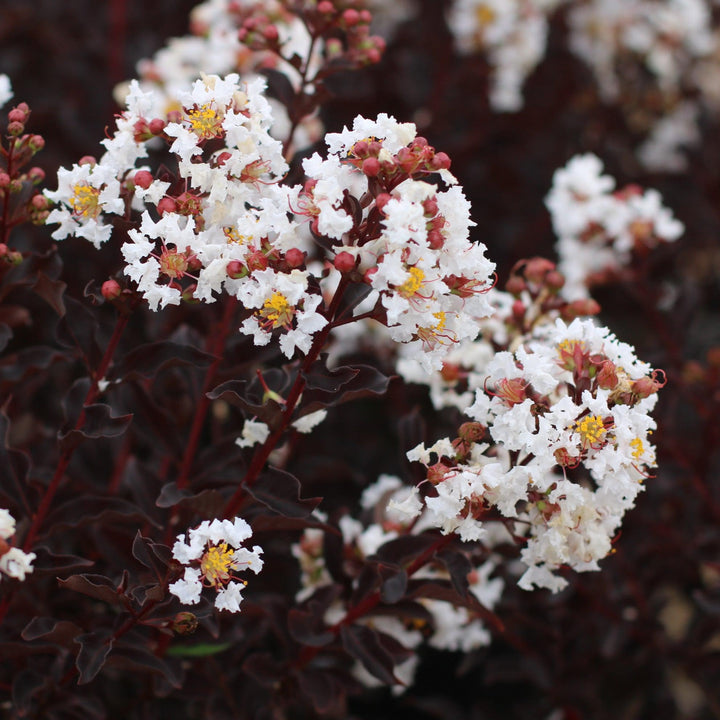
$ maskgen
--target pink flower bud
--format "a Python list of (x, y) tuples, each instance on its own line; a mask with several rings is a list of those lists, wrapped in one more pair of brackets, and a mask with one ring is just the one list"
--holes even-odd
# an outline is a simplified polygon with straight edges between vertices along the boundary
[(5, 172), (0, 172), (0, 189), (4, 189), (8, 187), (11, 181), (11, 179), (9, 175)]
[(143, 189), (148, 189), (153, 181), (153, 176), (149, 171), (141, 170), (136, 172), (133, 179), (134, 184), (139, 187)]
[(440, 152), (435, 154), (430, 163), (433, 170), (449, 169), (451, 165), (451, 161), (448, 155), (444, 152)]
[(30, 203), (33, 208), (37, 210), (43, 210), (47, 209), (49, 205), (49, 201), (46, 197), (40, 194), (35, 194), (31, 199)]
[(32, 167), (28, 172), (28, 179), (35, 184), (41, 183), (46, 177), (45, 172), (42, 168), (38, 167)]
[(160, 135), (164, 130), (166, 125), (165, 121), (159, 118), (154, 118), (156, 119), (151, 120), (148, 126), (149, 131), (154, 135)]
[(18, 136), (23, 133), (25, 128), (24, 123), (18, 122), (16, 121), (8, 123), (7, 130), (8, 135), (13, 136)]
[(285, 254), (285, 259), (287, 263), (290, 268), (297, 268), (302, 266), (305, 262), (305, 253), (300, 250), (296, 248), (290, 248)]
[(271, 42), (278, 40), (279, 34), (277, 27), (274, 25), (267, 25), (263, 30), (262, 34), (265, 39)]
[(335, 256), (334, 261), (334, 265), (337, 270), (342, 273), (346, 273), (352, 271), (355, 267), (355, 257), (351, 254), (345, 251), (342, 251)]
[(380, 163), (377, 158), (373, 157), (369, 157), (364, 160), (362, 164), (362, 172), (369, 177), (376, 177), (379, 173), (381, 168)]
[(333, 3), (328, 0), (321, 0), (317, 6), (317, 11), (322, 14), (332, 14), (335, 9)]
[(157, 203), (157, 209), (160, 215), (164, 215), (165, 213), (172, 212), (176, 212), (176, 203), (174, 199), (169, 197), (164, 197)]
[(380, 193), (376, 198), (376, 206), (379, 211), (383, 212), (386, 205), (392, 198), (391, 194), (385, 193)]
[(227, 264), (226, 271), (227, 275), (232, 279), (240, 279), (248, 275), (247, 270), (241, 262), (237, 260), (232, 260)]
[(20, 108), (16, 107), (11, 110), (8, 114), (8, 122), (15, 122), (23, 124), (27, 121), (28, 113), (24, 112)]
[(81, 157), (78, 163), (79, 166), (90, 165), (96, 165), (97, 161), (95, 157), (90, 155), (86, 155)]
[(351, 27), (357, 24), (360, 20), (360, 15), (357, 10), (350, 8), (345, 10), (342, 14), (342, 19), (344, 23), (347, 27)]
[(118, 282), (114, 279), (108, 279), (101, 285), (101, 295), (108, 301), (112, 301), (118, 298), (121, 294), (122, 290)]

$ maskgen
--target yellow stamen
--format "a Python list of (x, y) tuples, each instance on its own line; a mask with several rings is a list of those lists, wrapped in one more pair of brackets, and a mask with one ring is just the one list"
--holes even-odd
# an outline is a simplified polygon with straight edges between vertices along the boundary
[(587, 416), (576, 422), (575, 427), (575, 431), (581, 435), (583, 447), (598, 445), (603, 439), (606, 432), (602, 416), (597, 415), (592, 416)]
[(645, 453), (644, 443), (641, 438), (637, 437), (630, 442), (630, 445), (633, 449), (632, 456), (638, 461)]
[(289, 325), (296, 309), (288, 303), (287, 299), (283, 294), (276, 292), (264, 303), (263, 307), (260, 311), (260, 315), (265, 318), (271, 323), (273, 328), (283, 327)]
[(481, 28), (491, 24), (495, 20), (496, 14), (494, 10), (485, 4), (479, 4), (475, 10), (475, 16), (477, 21)]
[(409, 298), (416, 294), (421, 286), (423, 280), (425, 276), (423, 271), (419, 268), (415, 267), (411, 267), (408, 271), (410, 276), (398, 289), (399, 294), (404, 297)]
[(207, 139), (222, 136), (222, 118), (219, 117), (217, 112), (209, 102), (187, 112), (188, 118), (193, 130), (200, 138)]
[(226, 543), (219, 543), (221, 544), (209, 547), (201, 559), (200, 568), (202, 574), (208, 583), (212, 586), (217, 587), (226, 583), (230, 578), (231, 571), (237, 569), (238, 564), (234, 559), (235, 550)]
[(87, 218), (96, 218), (100, 213), (99, 199), (100, 189), (84, 184), (80, 184), (73, 187), (73, 194), (68, 202), (72, 209), (75, 216)]
[(227, 243), (235, 243), (241, 245), (246, 243), (252, 239), (251, 237), (243, 235), (238, 233), (236, 229), (231, 227), (225, 227), (223, 231), (227, 239)]

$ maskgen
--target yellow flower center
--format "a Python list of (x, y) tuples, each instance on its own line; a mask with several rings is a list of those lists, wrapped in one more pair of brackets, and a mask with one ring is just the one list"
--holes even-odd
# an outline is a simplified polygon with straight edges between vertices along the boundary
[(231, 576), (231, 571), (237, 569), (238, 565), (234, 558), (235, 550), (226, 543), (221, 543), (214, 546), (210, 546), (201, 558), (200, 569), (202, 574), (210, 586), (216, 587), (226, 584)]
[(99, 199), (100, 189), (84, 184), (80, 184), (73, 187), (73, 195), (68, 201), (72, 209), (75, 216), (87, 218), (96, 218), (100, 213)]
[(596, 445), (602, 441), (606, 432), (603, 419), (600, 415), (589, 415), (576, 422), (575, 427), (575, 431), (581, 435), (583, 447), (593, 446)]
[(423, 280), (425, 276), (423, 271), (419, 268), (415, 267), (410, 267), (408, 273), (409, 271), (410, 276), (398, 289), (399, 294), (404, 297), (409, 298), (416, 294), (421, 286)]
[(246, 243), (252, 239), (252, 238), (238, 233), (236, 229), (231, 227), (227, 227), (223, 229), (223, 231), (227, 239), (227, 242), (242, 245)]
[(263, 307), (260, 311), (260, 315), (270, 322), (273, 328), (284, 327), (289, 325), (294, 315), (295, 308), (289, 304), (287, 299), (283, 294), (276, 292), (270, 298), (265, 301)]
[(188, 262), (186, 256), (173, 249), (164, 251), (161, 256), (159, 263), (161, 272), (172, 278), (182, 277), (185, 273), (188, 267)]
[(206, 103), (187, 112), (188, 118), (194, 132), (202, 139), (207, 139), (222, 136), (222, 118), (219, 117), (217, 111), (210, 103)]
[(475, 12), (476, 21), (480, 26), (482, 28), (492, 23), (496, 17), (495, 11), (487, 5), (481, 4), (476, 7)]
[(641, 438), (637, 437), (630, 442), (630, 445), (633, 449), (632, 455), (637, 461), (641, 458), (645, 452), (644, 444)]

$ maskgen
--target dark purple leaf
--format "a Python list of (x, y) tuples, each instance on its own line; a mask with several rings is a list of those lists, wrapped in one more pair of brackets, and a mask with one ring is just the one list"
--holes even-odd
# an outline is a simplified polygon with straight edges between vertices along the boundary
[(84, 497), (80, 496), (64, 503), (50, 513), (45, 524), (48, 528), (47, 535), (51, 535), (66, 528), (76, 528), (90, 523), (99, 521), (110, 522), (114, 520), (122, 520), (126, 522), (151, 522), (155, 527), (160, 526), (152, 520), (133, 503), (120, 498), (95, 496)]
[(17, 384), (28, 376), (39, 370), (45, 370), (55, 361), (65, 357), (64, 353), (52, 348), (39, 346), (24, 349), (5, 357), (0, 360), (0, 382)]
[(108, 629), (79, 635), (74, 641), (81, 646), (76, 659), (76, 664), (79, 674), (78, 684), (83, 685), (92, 681), (104, 665), (113, 645), (113, 637)]
[(295, 91), (287, 75), (279, 71), (269, 68), (264, 68), (261, 73), (267, 77), (267, 91), (270, 96), (278, 100), (285, 108), (290, 109), (295, 99)]
[(303, 693), (311, 702), (316, 712), (321, 715), (328, 715), (332, 717), (346, 717), (345, 698), (345, 689), (343, 683), (329, 671), (310, 668), (305, 668), (297, 674), (298, 685)]
[(385, 543), (378, 549), (373, 557), (377, 560), (386, 563), (401, 565), (413, 561), (430, 547), (437, 542), (437, 537), (429, 534), (423, 534), (419, 535), (406, 535), (389, 541)]
[(215, 517), (220, 514), (226, 502), (225, 498), (215, 489), (207, 489), (196, 493), (187, 489), (179, 489), (174, 481), (163, 486), (156, 501), (157, 506), (163, 508), (175, 507), (182, 508), (191, 508), (196, 513), (202, 516)]
[(82, 628), (72, 622), (48, 617), (36, 617), (24, 628), (21, 634), (22, 638), (29, 642), (37, 640), (43, 640), (44, 642), (56, 644), (65, 647), (69, 647), (74, 639), (76, 637), (83, 633)]
[(13, 677), (12, 684), (12, 706), (13, 716), (19, 718), (28, 716), (32, 710), (33, 706), (33, 699), (45, 686), (47, 681), (47, 677), (40, 674), (33, 670), (25, 669), (19, 672)]
[(449, 572), (451, 581), (457, 593), (463, 597), (467, 595), (469, 591), (468, 575), (473, 570), (473, 566), (467, 556), (463, 553), (449, 549), (445, 549), (435, 555), (445, 566)]
[(13, 333), (10, 327), (4, 322), (0, 322), (0, 353), (3, 352), (9, 341), (12, 337)]
[(172, 688), (179, 689), (182, 683), (182, 672), (179, 661), (172, 658), (167, 659), (158, 657), (145, 647), (141, 645), (134, 645), (125, 642), (115, 644), (112, 655), (108, 661), (108, 665), (126, 670), (133, 670), (143, 674), (148, 672), (162, 675)]
[(381, 643), (377, 633), (370, 628), (362, 625), (343, 626), (339, 629), (343, 646), (350, 655), (361, 662), (367, 671), (387, 685), (392, 685), (398, 682), (394, 675), (394, 664), (391, 656)]
[(8, 436), (10, 428), (10, 420), (4, 412), (0, 410), (0, 493), (15, 505), (24, 509), (26, 513), (30, 515), (30, 505), (26, 496), (27, 478), (30, 465), (30, 459), (26, 453), (8, 447)]
[(256, 652), (249, 655), (242, 664), (242, 671), (250, 676), (261, 685), (267, 688), (276, 688), (283, 677), (285, 669), (282, 664), (275, 660), (271, 654), (267, 652)]
[(104, 576), (95, 574), (78, 574), (65, 579), (59, 579), (58, 582), (61, 588), (71, 590), (108, 603), (123, 605), (116, 583)]
[(64, 293), (67, 286), (66, 283), (56, 279), (52, 279), (42, 272), (39, 272), (35, 283), (32, 287), (33, 291), (50, 305), (60, 317), (65, 315)]
[(304, 645), (319, 647), (326, 645), (333, 641), (334, 637), (333, 633), (329, 631), (321, 617), (315, 616), (312, 612), (295, 609), (291, 609), (288, 614), (288, 628), (291, 635), (296, 641)]
[(143, 537), (139, 530), (138, 530), (133, 541), (132, 550), (133, 557), (145, 567), (151, 570), (154, 574), (159, 583), (163, 582), (164, 570), (158, 565), (157, 556), (153, 551), (152, 542), (150, 539)]
[(320, 360), (316, 361), (303, 376), (306, 384), (306, 390), (318, 390), (329, 393), (336, 393), (338, 389), (348, 383), (358, 375), (359, 370), (351, 367), (342, 367), (334, 369), (330, 369), (326, 367), (327, 356), (323, 355)]
[(380, 590), (382, 601), (391, 604), (398, 602), (404, 596), (407, 586), (408, 577), (404, 569), (386, 565), (380, 565), (378, 569), (382, 582)]
[(79, 350), (83, 357), (88, 368), (96, 368), (102, 355), (96, 340), (97, 322), (94, 314), (87, 307), (70, 296), (65, 298), (65, 313), (58, 323), (56, 330), (56, 337), (59, 343), (66, 347)]
[(255, 484), (246, 487), (247, 492), (255, 499), (270, 509), (286, 517), (297, 518), (308, 517), (320, 502), (321, 498), (300, 499), (301, 486), (298, 479), (289, 473), (275, 468), (270, 468), (263, 473)]
[(113, 417), (111, 406), (104, 404), (93, 404), (84, 407), (85, 418), (81, 427), (77, 429), (67, 425), (59, 432), (58, 436), (61, 449), (65, 450), (76, 447), (85, 439), (91, 439), (117, 437), (125, 433), (134, 415), (129, 414)]
[(357, 399), (374, 395), (384, 395), (391, 379), (375, 368), (364, 365), (358, 365), (350, 368), (341, 368), (342, 371), (348, 369), (356, 371), (353, 377), (341, 386), (337, 392), (326, 392), (322, 390), (314, 390), (308, 389), (303, 395), (303, 415), (326, 407), (339, 405)]
[(240, 408), (250, 415), (256, 417), (270, 426), (274, 426), (284, 411), (284, 407), (272, 399), (268, 399), (263, 403), (257, 403), (247, 400), (245, 396), (249, 386), (247, 382), (238, 380), (233, 380), (223, 383), (206, 394), (212, 400), (221, 399), (232, 405)]
[(38, 577), (49, 575), (56, 576), (60, 573), (91, 567), (94, 563), (88, 559), (73, 555), (62, 555), (54, 553), (45, 545), (35, 546), (32, 548), (37, 556), (33, 564), (34, 568), (33, 576)]
[(155, 376), (162, 368), (175, 365), (188, 365), (198, 368), (206, 368), (215, 360), (214, 356), (204, 352), (190, 345), (183, 345), (166, 340), (147, 344), (136, 347), (125, 355), (113, 368), (111, 378), (120, 378), (139, 377), (150, 378)]

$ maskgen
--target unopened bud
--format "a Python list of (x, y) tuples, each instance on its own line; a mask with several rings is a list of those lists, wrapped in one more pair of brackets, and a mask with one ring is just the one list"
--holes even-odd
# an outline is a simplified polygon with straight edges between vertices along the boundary
[(184, 611), (176, 614), (176, 615), (171, 624), (171, 628), (176, 635), (186, 635), (193, 634), (196, 630), (198, 626), (198, 621), (196, 616), (190, 612)]
[(158, 212), (161, 216), (167, 213), (175, 212), (177, 207), (174, 199), (169, 197), (164, 197), (158, 202), (157, 207)]
[(237, 260), (233, 260), (227, 263), (226, 272), (228, 276), (232, 279), (240, 279), (244, 277), (248, 274), (247, 270), (241, 262)]
[(362, 172), (369, 177), (376, 177), (379, 173), (381, 168), (380, 163), (378, 159), (374, 157), (369, 157), (364, 160), (362, 164)]
[(11, 181), (11, 179), (9, 175), (5, 172), (0, 172), (0, 189), (4, 189), (8, 187)]
[(11, 136), (18, 136), (23, 133), (25, 128), (24, 123), (15, 121), (8, 123), (7, 128), (7, 134)]
[(81, 157), (78, 163), (79, 166), (90, 165), (96, 165), (97, 161), (95, 157), (90, 155), (86, 155)]
[(108, 301), (112, 301), (118, 298), (121, 294), (122, 290), (118, 282), (114, 279), (108, 279), (101, 285), (101, 295)]
[(155, 118), (148, 123), (148, 128), (151, 133), (156, 136), (162, 134), (164, 130), (166, 125), (165, 121), (159, 118)]
[(449, 169), (451, 165), (451, 161), (448, 155), (444, 152), (440, 152), (435, 154), (430, 163), (433, 170)]
[(317, 6), (317, 11), (322, 14), (332, 14), (335, 9), (333, 3), (328, 0), (321, 0)]
[(466, 443), (477, 443), (485, 436), (486, 428), (485, 426), (478, 422), (465, 422), (460, 427), (458, 431), (458, 437)]
[(357, 10), (350, 8), (342, 12), (342, 20), (346, 26), (351, 27), (357, 24), (360, 20), (360, 16)]
[(351, 254), (345, 251), (342, 251), (335, 256), (333, 264), (338, 271), (342, 273), (346, 273), (352, 271), (355, 267), (355, 257)]
[(305, 262), (305, 253), (297, 248), (290, 248), (285, 254), (285, 259), (287, 263), (290, 268), (298, 268), (302, 266)]
[(141, 170), (136, 172), (133, 178), (133, 181), (135, 185), (143, 189), (148, 189), (153, 181), (153, 175), (149, 171), (145, 170)]
[(45, 172), (42, 168), (38, 167), (34, 167), (29, 170), (27, 174), (28, 178), (32, 183), (36, 185), (40, 183), (44, 180), (46, 176)]
[(392, 198), (391, 194), (385, 193), (380, 193), (376, 198), (376, 206), (379, 211), (383, 212), (386, 205)]

